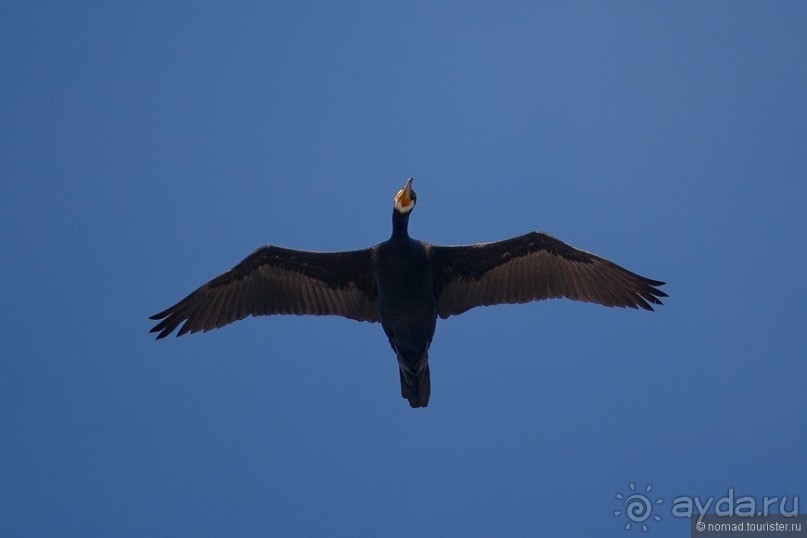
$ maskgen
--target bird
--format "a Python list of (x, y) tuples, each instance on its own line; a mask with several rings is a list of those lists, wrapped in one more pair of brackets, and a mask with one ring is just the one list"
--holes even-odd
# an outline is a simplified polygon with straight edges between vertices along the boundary
[(177, 336), (216, 329), (250, 316), (281, 315), (334, 315), (364, 322), (379, 322), (397, 359), (402, 397), (414, 408), (426, 408), (431, 396), (429, 353), (438, 318), (445, 319), (481, 306), (525, 303), (544, 299), (563, 298), (608, 306), (653, 311), (653, 305), (662, 305), (664, 282), (643, 277), (593, 253), (578, 249), (544, 232), (535, 231), (500, 241), (457, 246), (441, 246), (410, 238), (407, 224), (418, 199), (410, 177), (394, 197), (391, 238), (364, 250), (333, 252), (302, 251), (270, 245), (259, 247), (231, 269), (204, 284), (177, 303), (149, 318), (159, 322), (149, 331), (159, 340), (176, 331)]

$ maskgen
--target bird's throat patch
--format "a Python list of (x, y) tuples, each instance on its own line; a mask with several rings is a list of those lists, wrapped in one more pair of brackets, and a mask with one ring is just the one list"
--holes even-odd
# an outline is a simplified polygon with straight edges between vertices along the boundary
[(412, 199), (406, 194), (404, 190), (402, 190), (395, 196), (395, 207), (399, 212), (404, 213), (411, 211), (413, 207)]

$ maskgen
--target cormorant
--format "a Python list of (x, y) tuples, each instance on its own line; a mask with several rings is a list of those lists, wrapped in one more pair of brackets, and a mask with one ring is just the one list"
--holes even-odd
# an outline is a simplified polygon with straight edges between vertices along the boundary
[(177, 336), (215, 329), (249, 316), (284, 314), (337, 315), (359, 321), (380, 322), (398, 359), (402, 395), (413, 408), (426, 407), (431, 394), (428, 355), (438, 316), (444, 319), (478, 306), (532, 301), (560, 297), (612, 307), (642, 308), (651, 311), (667, 294), (657, 288), (665, 283), (637, 275), (603, 258), (571, 246), (547, 234), (535, 232), (497, 242), (460, 246), (439, 246), (412, 239), (407, 232), (408, 222), (417, 199), (411, 180), (395, 195), (390, 239), (368, 249), (342, 252), (310, 252), (263, 245), (233, 268), (206, 283), (173, 306), (151, 317), (160, 321), (152, 329), (160, 340), (178, 328)]

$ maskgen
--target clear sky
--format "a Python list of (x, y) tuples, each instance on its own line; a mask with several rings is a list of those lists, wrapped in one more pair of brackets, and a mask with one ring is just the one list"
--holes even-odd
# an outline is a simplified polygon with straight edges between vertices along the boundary
[[(807, 247), (807, 2), (284, 2), (243, 3), (113, 2), (5, 2), (0, 9), (0, 252), (0, 536), (644, 536), (622, 511), (631, 487), (659, 499), (647, 536), (687, 536), (688, 521), (670, 515), (674, 497), (799, 496), (806, 507)], [(389, 237), (393, 194), (413, 175), (419, 200), (409, 228), (413, 236), (441, 245), (491, 241), (539, 229), (667, 284), (668, 301), (654, 313), (559, 301), (478, 309), (439, 323), (431, 353), (433, 393), (429, 408), (413, 411), (400, 396), (396, 362), (380, 327), (336, 318), (252, 318), (211, 333), (155, 342), (147, 319), (265, 243), (320, 251), (364, 248)]]

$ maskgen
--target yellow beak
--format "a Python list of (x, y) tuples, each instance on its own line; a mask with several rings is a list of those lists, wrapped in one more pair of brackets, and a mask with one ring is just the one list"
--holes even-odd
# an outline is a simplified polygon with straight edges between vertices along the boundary
[(409, 178), (404, 188), (400, 190), (396, 197), (398, 201), (402, 207), (408, 207), (411, 203), (411, 197), (413, 178)]

